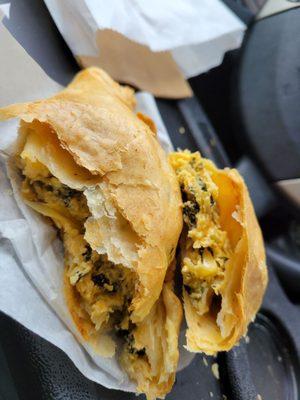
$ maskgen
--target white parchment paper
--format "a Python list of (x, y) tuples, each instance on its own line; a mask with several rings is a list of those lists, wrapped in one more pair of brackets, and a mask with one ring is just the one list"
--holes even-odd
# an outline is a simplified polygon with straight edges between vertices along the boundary
[(109, 0), (44, 0), (60, 31), (74, 54), (82, 56), (97, 56), (96, 34), (97, 30), (107, 28), (117, 31), (135, 42), (149, 46), (152, 51), (170, 51), (187, 79), (220, 64), (226, 51), (239, 47), (245, 27), (244, 23), (220, 0)]
[[(0, 310), (16, 320), (32, 331), (55, 345), (65, 352), (81, 372), (88, 378), (107, 387), (127, 391), (134, 391), (134, 386), (120, 368), (115, 358), (109, 359), (98, 356), (80, 338), (69, 315), (62, 293), (63, 256), (61, 243), (57, 237), (54, 229), (45, 222), (43, 218), (26, 206), (21, 200), (18, 188), (18, 178), (13, 165), (9, 164), (8, 160), (13, 148), (17, 135), (18, 121), (12, 120), (0, 124), (0, 272)], [(0, 107), (14, 102), (29, 101), (52, 95), (62, 87), (49, 78), (45, 73), (15, 40), (0, 21), (0, 36), (2, 60), (0, 64)], [(157, 109), (153, 96), (147, 93), (139, 93), (137, 97), (139, 110), (151, 116), (157, 124), (159, 139), (167, 152), (173, 149), (165, 127)], [(180, 367), (186, 366), (194, 357), (181, 346)], [(181, 336), (183, 341), (183, 331)]]

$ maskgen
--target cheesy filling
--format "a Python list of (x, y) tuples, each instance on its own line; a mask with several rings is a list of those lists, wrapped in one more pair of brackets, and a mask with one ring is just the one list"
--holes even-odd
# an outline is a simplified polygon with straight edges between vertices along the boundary
[(97, 331), (115, 329), (122, 332), (133, 350), (132, 333), (128, 330), (135, 328), (129, 325), (129, 306), (134, 295), (136, 278), (135, 272), (121, 265), (116, 265), (108, 260), (106, 255), (101, 255), (92, 249), (84, 238), (85, 229), (84, 224), (90, 213), (83, 191), (75, 190), (63, 184), (55, 177), (50, 172), (44, 165), (37, 161), (33, 162), (27, 158), (18, 157), (17, 163), (23, 176), (22, 187), (22, 193), (25, 199), (32, 204), (43, 205), (43, 214), (50, 217), (58, 229), (64, 244), (65, 254), (65, 266), (71, 284), (79, 295), (81, 308), (88, 314), (92, 323)]
[(218, 198), (219, 194), (218, 189), (212, 178), (213, 172), (213, 166), (210, 161), (202, 158), (198, 152), (194, 153), (186, 151), (171, 154), (170, 159), (172, 165), (175, 171), (181, 188), (183, 201), (183, 217), (186, 227), (187, 234), (183, 257), (182, 274), (184, 287), (194, 307), (200, 315), (206, 313), (218, 298), (224, 277), (224, 273), (227, 261), (231, 255), (231, 249), (227, 233), (220, 227), (220, 217), (218, 207)]

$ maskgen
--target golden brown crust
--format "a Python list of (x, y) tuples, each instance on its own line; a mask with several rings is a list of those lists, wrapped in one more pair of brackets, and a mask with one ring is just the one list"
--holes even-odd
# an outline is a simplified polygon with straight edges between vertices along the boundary
[[(128, 235), (138, 238), (136, 246), (138, 256), (135, 261), (130, 260), (130, 264), (139, 273), (140, 285), (132, 304), (132, 320), (136, 322), (142, 320), (148, 313), (160, 294), (172, 251), (177, 242), (182, 226), (180, 190), (174, 173), (168, 163), (164, 153), (149, 127), (132, 112), (135, 101), (132, 90), (118, 85), (106, 73), (96, 68), (90, 68), (79, 73), (67, 88), (50, 99), (29, 103), (10, 106), (0, 110), (0, 120), (18, 116), (29, 130), (37, 119), (41, 125), (46, 124), (57, 137), (61, 148), (69, 153), (77, 165), (83, 167), (92, 174), (100, 177), (107, 202), (113, 206), (120, 219), (128, 224), (129, 233), (120, 245), (124, 260), (127, 256), (125, 246)], [(62, 165), (57, 164), (56, 169), (58, 172)], [(40, 134), (42, 130), (38, 128), (35, 133)], [(99, 219), (99, 226), (104, 221)]]
[(220, 211), (221, 225), (228, 235), (233, 249), (233, 257), (227, 262), (224, 283), (220, 291), (222, 296), (222, 307), (217, 316), (210, 312), (201, 316), (196, 313), (186, 292), (184, 293), (185, 313), (188, 325), (187, 335), (187, 347), (190, 351), (210, 354), (231, 349), (246, 332), (249, 323), (253, 319), (261, 304), (267, 283), (267, 272), (263, 239), (245, 183), (237, 171), (226, 169), (221, 171), (214, 167), (213, 179), (219, 189), (219, 198), (218, 203)]

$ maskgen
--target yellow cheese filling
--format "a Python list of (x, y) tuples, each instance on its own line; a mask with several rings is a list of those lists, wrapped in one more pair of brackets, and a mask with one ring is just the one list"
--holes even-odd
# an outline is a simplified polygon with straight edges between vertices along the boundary
[(219, 193), (217, 185), (213, 182), (213, 164), (208, 160), (202, 158), (198, 152), (192, 153), (186, 150), (181, 152), (172, 153), (170, 156), (170, 162), (174, 169), (181, 188), (183, 203), (183, 216), (186, 227), (186, 239), (185, 248), (183, 252), (183, 261), (182, 268), (183, 282), (186, 292), (189, 296), (195, 309), (201, 315), (208, 311), (214, 299), (219, 295), (223, 280), (227, 261), (231, 255), (231, 249), (227, 233), (220, 227), (220, 219), (218, 207), (218, 199)]
[(122, 334), (126, 338), (126, 343), (130, 343), (130, 348), (134, 349), (131, 330), (135, 329), (129, 322), (129, 312), (130, 304), (135, 292), (136, 275), (134, 271), (121, 265), (116, 265), (108, 260), (106, 255), (101, 255), (92, 249), (84, 238), (85, 229), (84, 224), (90, 213), (83, 191), (75, 190), (61, 183), (44, 165), (37, 161), (32, 161), (27, 158), (18, 157), (17, 163), (23, 176), (22, 187), (22, 193), (25, 199), (35, 209), (45, 215), (50, 217), (58, 229), (64, 244), (65, 255), (65, 267), (71, 284), (79, 295), (81, 309), (87, 313), (96, 331), (114, 329)]

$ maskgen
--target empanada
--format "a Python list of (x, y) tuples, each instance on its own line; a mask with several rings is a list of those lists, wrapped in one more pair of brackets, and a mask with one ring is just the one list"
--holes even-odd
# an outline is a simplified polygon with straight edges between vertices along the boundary
[(176, 173), (181, 188), (183, 201), (183, 215), (185, 226), (181, 239), (181, 268), (183, 279), (183, 294), (185, 315), (188, 327), (186, 333), (187, 349), (193, 352), (203, 352), (210, 354), (231, 349), (246, 332), (248, 324), (254, 317), (261, 303), (267, 282), (267, 273), (264, 248), (262, 236), (245, 183), (236, 169), (228, 169), (220, 170), (210, 161), (201, 157), (198, 152), (183, 151), (170, 154), (170, 161)]
[(25, 202), (39, 213), (49, 218), (57, 227), (64, 244), (65, 254), (64, 282), (66, 301), (74, 321), (83, 338), (110, 356), (114, 353), (114, 341), (103, 338), (122, 337), (121, 364), (137, 385), (137, 392), (146, 393), (148, 399), (162, 398), (170, 391), (174, 381), (178, 360), (178, 338), (182, 314), (181, 305), (173, 290), (174, 256), (180, 234), (181, 261), (184, 307), (188, 328), (186, 333), (188, 350), (210, 354), (231, 349), (245, 333), (260, 306), (267, 282), (267, 271), (262, 237), (246, 186), (236, 170), (218, 170), (211, 161), (202, 158), (199, 153), (179, 151), (170, 155), (170, 165), (155, 136), (155, 125), (146, 115), (133, 113), (135, 101), (132, 89), (119, 85), (100, 69), (90, 68), (78, 74), (66, 89), (49, 99), (30, 103), (13, 105), (0, 110), (0, 121), (18, 116), (21, 120), (15, 162), (22, 178), (22, 192)]
[[(182, 226), (182, 206), (179, 186), (174, 172), (156, 138), (153, 126), (145, 116), (138, 116), (132, 111), (135, 101), (132, 89), (120, 86), (98, 68), (90, 68), (78, 74), (67, 88), (51, 98), (31, 103), (13, 105), (0, 110), (0, 120), (16, 117), (20, 118), (20, 133), (15, 160), (22, 176), (22, 192), (25, 202), (36, 211), (52, 220), (59, 230), (65, 248), (65, 288), (68, 307), (83, 338), (94, 343), (103, 334), (114, 333), (124, 338), (122, 364), (138, 385), (138, 390), (146, 393), (150, 399), (164, 395), (172, 388), (178, 359), (178, 336), (182, 313), (180, 303), (174, 293), (170, 282), (163, 284), (167, 270), (173, 259)], [(113, 353), (113, 347), (105, 352)]]

